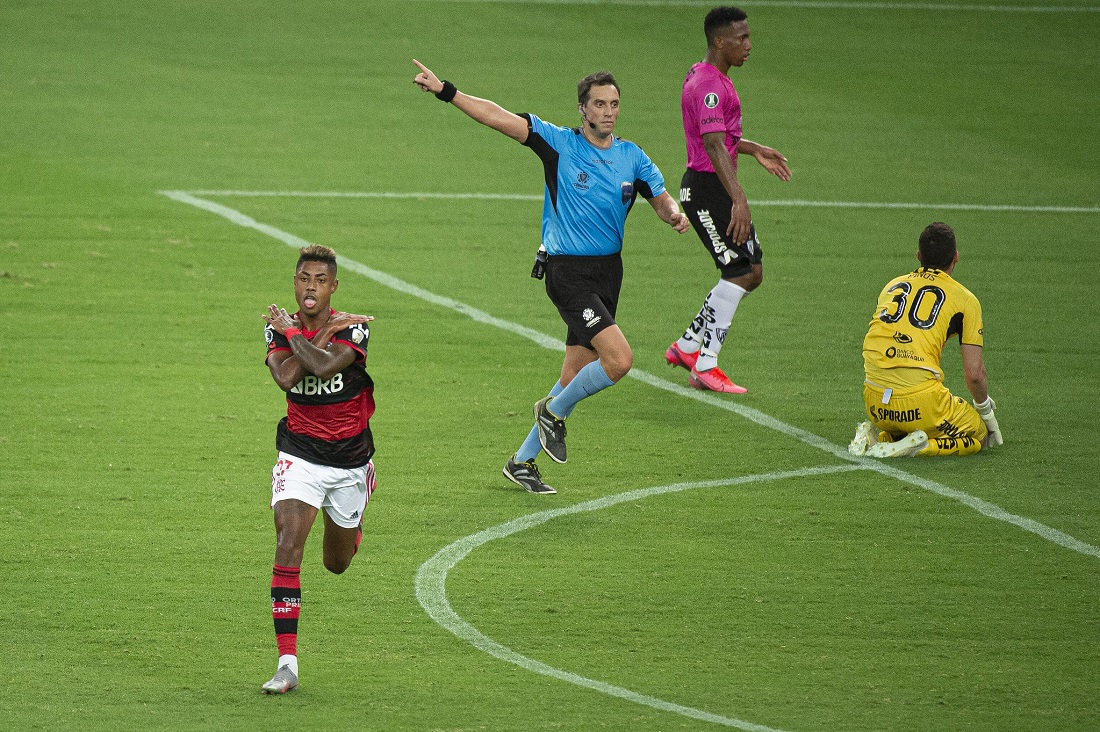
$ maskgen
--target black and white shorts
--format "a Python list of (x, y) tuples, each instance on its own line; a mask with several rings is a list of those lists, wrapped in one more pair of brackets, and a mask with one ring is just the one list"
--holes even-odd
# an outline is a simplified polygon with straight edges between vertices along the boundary
[(680, 202), (684, 212), (689, 218), (697, 234), (712, 257), (723, 278), (727, 279), (746, 274), (752, 270), (752, 265), (762, 263), (762, 253), (755, 226), (751, 226), (748, 240), (742, 245), (734, 244), (726, 232), (730, 224), (732, 202), (717, 174), (687, 169), (681, 181)]
[(623, 268), (621, 255), (617, 253), (612, 255), (592, 256), (550, 255), (547, 260), (545, 281), (547, 293), (568, 328), (566, 346), (580, 345), (592, 350), (591, 339), (603, 330), (616, 324), (614, 319), (623, 277)]

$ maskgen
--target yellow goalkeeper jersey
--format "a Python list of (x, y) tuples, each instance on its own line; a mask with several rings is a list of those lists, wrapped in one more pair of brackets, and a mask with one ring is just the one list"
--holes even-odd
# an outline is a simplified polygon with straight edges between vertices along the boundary
[(977, 298), (965, 287), (940, 270), (921, 267), (913, 272), (890, 281), (879, 295), (876, 309), (863, 344), (863, 353), (867, 380), (883, 387), (902, 388), (918, 385), (930, 379), (944, 380), (940, 364), (943, 347), (949, 338), (958, 334), (961, 344), (983, 346), (983, 329), (981, 307)]

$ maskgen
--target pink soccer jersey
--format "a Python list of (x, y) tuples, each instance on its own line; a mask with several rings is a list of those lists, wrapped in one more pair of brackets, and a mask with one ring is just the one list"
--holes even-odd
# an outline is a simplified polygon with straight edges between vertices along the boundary
[(704, 172), (714, 172), (714, 167), (704, 147), (702, 139), (703, 134), (713, 132), (725, 132), (725, 143), (735, 168), (737, 164), (736, 146), (742, 135), (742, 124), (740, 100), (730, 79), (713, 66), (703, 61), (693, 65), (685, 79), (682, 91), (682, 114), (688, 157), (687, 168)]

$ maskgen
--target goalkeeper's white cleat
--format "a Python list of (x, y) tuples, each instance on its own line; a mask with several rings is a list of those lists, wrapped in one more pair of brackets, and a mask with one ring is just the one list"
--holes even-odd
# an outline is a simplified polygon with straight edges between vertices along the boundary
[(915, 456), (928, 446), (929, 441), (926, 433), (921, 430), (916, 430), (905, 437), (895, 442), (879, 442), (867, 450), (866, 455), (872, 457), (880, 458), (903, 457), (911, 457)]
[(277, 671), (273, 678), (263, 684), (261, 688), (264, 694), (284, 694), (298, 688), (298, 678), (289, 665), (283, 665)]
[(848, 452), (854, 456), (864, 456), (870, 448), (877, 444), (878, 430), (868, 421), (864, 421), (858, 425), (853, 439), (848, 447)]

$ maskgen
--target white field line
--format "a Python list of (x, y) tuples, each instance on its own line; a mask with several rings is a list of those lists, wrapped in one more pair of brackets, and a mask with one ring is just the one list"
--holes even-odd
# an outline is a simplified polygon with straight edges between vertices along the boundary
[[(1049, 541), (1079, 553), (1100, 558), (1100, 548), (1077, 539), (1063, 532), (1028, 518), (1013, 514), (996, 505), (931, 480), (910, 474), (890, 464), (867, 458), (854, 458), (843, 448), (803, 429), (790, 425), (760, 411), (714, 394), (684, 387), (634, 367), (628, 375), (652, 386), (732, 412), (760, 425), (789, 436), (841, 459), (956, 501), (989, 518), (1009, 523)], [(453, 299), (440, 296), (355, 261), (341, 257), (338, 264), (392, 289), (462, 313), (475, 320), (529, 339), (543, 347), (558, 351), (565, 351), (564, 342), (521, 325), (501, 319)], [(296, 249), (309, 245), (306, 240), (272, 226), (260, 222), (236, 210), (185, 191), (159, 191), (162, 195), (221, 216), (237, 225), (259, 231)]]
[(448, 572), (474, 550), (493, 540), (504, 538), (563, 516), (593, 511), (654, 496), (695, 489), (721, 487), (836, 473), (861, 469), (860, 465), (841, 465), (805, 469), (701, 482), (688, 482), (628, 491), (558, 509), (547, 510), (523, 516), (462, 538), (442, 549), (420, 567), (416, 577), (416, 593), (418, 600), (430, 617), (443, 627), (488, 654), (527, 670), (667, 712), (752, 732), (779, 732), (771, 728), (734, 718), (727, 717), (673, 703), (558, 669), (524, 656), (486, 636), (456, 613), (446, 597), (446, 581)]
[[(683, 483), (630, 491), (563, 508), (530, 514), (463, 538), (440, 550), (419, 568), (415, 582), (417, 599), (433, 621), (489, 655), (531, 671), (659, 710), (751, 732), (782, 732), (773, 728), (684, 706), (558, 669), (522, 655), (484, 635), (455, 612), (446, 597), (446, 577), (451, 568), (480, 545), (544, 523), (556, 517), (595, 510), (656, 495), (699, 488), (741, 484), (870, 469), (958, 501), (991, 518), (1011, 523), (1074, 551), (1100, 557), (1099, 549), (1042, 524), (1013, 514), (980, 499), (865, 458), (852, 458), (846, 451), (816, 435), (787, 424), (757, 410), (668, 382), (635, 368), (630, 374), (650, 385), (735, 412), (745, 418), (788, 435), (849, 462), (845, 465), (822, 467), (705, 482)], [(355, 261), (341, 258), (340, 265), (396, 290), (466, 314), (471, 318), (528, 338), (545, 347), (563, 352), (564, 343), (531, 329), (499, 319), (450, 298), (441, 297)], [(164, 196), (219, 215), (235, 224), (262, 232), (296, 249), (308, 245), (304, 239), (253, 219), (238, 211), (183, 191), (160, 191)]]
[[(934, 203), (910, 202), (866, 202), (791, 200), (761, 200), (753, 199), (752, 206), (824, 208), (909, 209), (1041, 213), (1100, 213), (1100, 207), (1038, 205)], [(317, 198), (459, 200), (542, 201), (544, 196), (528, 194), (414, 192), (311, 191), (192, 190), (185, 192), (195, 196), (242, 197), (286, 197)], [(173, 192), (161, 192), (166, 195)]]
[[(1100, 8), (1079, 6), (989, 5), (957, 3), (927, 3), (877, 2), (832, 0), (749, 0), (744, 7), (749, 10), (760, 7), (835, 10), (931, 11), (935, 12), (956, 11), (1035, 13), (1100, 13)], [(715, 6), (715, 0), (519, 0), (520, 4), (571, 5), (606, 5), (652, 7), (691, 7), (710, 8)], [(441, 2), (478, 4), (499, 3), (516, 4), (517, 0), (435, 0)]]

